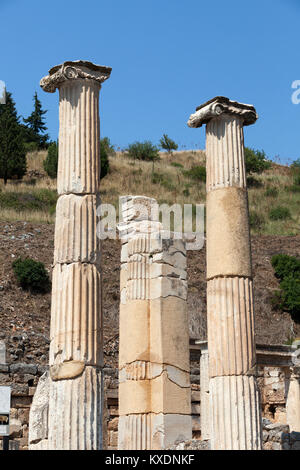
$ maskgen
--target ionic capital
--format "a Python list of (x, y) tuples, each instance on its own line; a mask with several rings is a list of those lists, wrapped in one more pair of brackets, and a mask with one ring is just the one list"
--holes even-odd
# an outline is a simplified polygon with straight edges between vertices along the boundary
[(193, 128), (197, 128), (202, 126), (203, 124), (207, 124), (210, 120), (215, 118), (224, 114), (228, 115), (235, 115), (242, 118), (244, 126), (254, 124), (258, 117), (255, 108), (251, 105), (240, 103), (221, 96), (218, 96), (208, 101), (200, 106), (196, 108), (196, 113), (191, 115), (188, 121), (188, 126)]
[(49, 75), (41, 79), (40, 84), (44, 91), (53, 93), (65, 82), (71, 80), (82, 79), (93, 80), (101, 86), (101, 83), (109, 78), (112, 69), (109, 67), (96, 65), (90, 62), (77, 60), (79, 61), (67, 61), (62, 64), (52, 67), (49, 71)]

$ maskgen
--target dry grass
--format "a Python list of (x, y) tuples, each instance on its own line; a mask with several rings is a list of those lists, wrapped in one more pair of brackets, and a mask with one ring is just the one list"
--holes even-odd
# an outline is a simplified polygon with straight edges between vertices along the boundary
[[(110, 160), (110, 172), (101, 182), (100, 190), (102, 202), (114, 204), (118, 214), (119, 202), (119, 196), (130, 194), (154, 197), (160, 203), (175, 204), (197, 204), (205, 203), (205, 183), (193, 180), (184, 174), (184, 170), (188, 170), (197, 165), (205, 165), (205, 153), (201, 151), (179, 151), (170, 155), (164, 152), (160, 154), (160, 160), (154, 163), (154, 169), (151, 162), (139, 161), (134, 161), (119, 151)], [(250, 212), (256, 214), (261, 222), (252, 227), (252, 233), (280, 235), (294, 235), (299, 233), (300, 223), (300, 192), (290, 191), (294, 181), (294, 175), (289, 167), (273, 164), (272, 168), (255, 177), (260, 186), (249, 188), (249, 202)], [(45, 176), (38, 178), (27, 176), (21, 181), (9, 181), (6, 186), (0, 181), (0, 192), (18, 194), (33, 194), (45, 190), (56, 191), (56, 180), (52, 180), (46, 176), (43, 167), (43, 161), (46, 156), (46, 152), (32, 152), (27, 155), (27, 163), (28, 173), (35, 171)], [(54, 222), (55, 215), (51, 211), (47, 212), (44, 208), (40, 210), (18, 210), (7, 207), (0, 207), (0, 220), (12, 221), (23, 220), (34, 222)], [(291, 214), (291, 219), (272, 221), (269, 217), (270, 208), (278, 206), (288, 207)], [(278, 194), (274, 196), (266, 196), (266, 189), (277, 189)]]

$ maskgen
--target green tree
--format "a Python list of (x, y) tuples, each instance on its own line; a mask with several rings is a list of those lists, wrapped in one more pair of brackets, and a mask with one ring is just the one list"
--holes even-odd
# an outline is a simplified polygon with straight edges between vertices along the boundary
[(271, 167), (271, 162), (266, 159), (266, 155), (264, 151), (262, 149), (261, 151), (252, 149), (247, 147), (245, 147), (245, 158), (246, 170), (247, 174), (251, 174), (255, 173), (259, 174), (268, 169)]
[(116, 151), (115, 153), (114, 145), (112, 145), (109, 138), (107, 137), (103, 137), (101, 140), (103, 148), (105, 147), (106, 151), (109, 157), (115, 155)]
[(34, 110), (28, 118), (23, 120), (25, 124), (24, 129), (24, 138), (26, 142), (36, 142), (39, 148), (45, 148), (49, 137), (45, 132), (47, 129), (43, 116), (48, 112), (42, 109), (42, 105), (40, 100), (38, 98), (36, 91), (33, 98), (34, 104)]
[(173, 150), (177, 150), (178, 148), (178, 144), (177, 144), (170, 138), (169, 138), (167, 134), (163, 134), (163, 136), (160, 140), (160, 147), (165, 150), (171, 155)]
[(15, 177), (21, 179), (26, 172), (26, 154), (23, 142), (21, 129), (14, 102), (11, 93), (7, 92), (6, 95), (6, 104), (1, 104), (0, 107), (0, 177), (4, 179), (4, 183), (6, 184), (8, 179)]
[(49, 144), (47, 156), (43, 163), (44, 168), (48, 175), (53, 179), (57, 177), (58, 163), (58, 145), (56, 142), (52, 142)]
[(294, 161), (291, 165), (291, 168), (294, 170), (299, 171), (300, 169), (300, 158), (298, 158), (298, 159)]
[(151, 141), (145, 141), (143, 142), (135, 142), (129, 145), (130, 146), (126, 149), (128, 156), (134, 159), (148, 161), (154, 161), (159, 159), (159, 153), (158, 148), (154, 145), (153, 145)]
[(100, 156), (101, 168), (100, 179), (104, 178), (107, 174), (109, 171), (109, 157), (108, 159), (109, 152), (108, 143), (110, 144), (108, 137), (100, 140)]

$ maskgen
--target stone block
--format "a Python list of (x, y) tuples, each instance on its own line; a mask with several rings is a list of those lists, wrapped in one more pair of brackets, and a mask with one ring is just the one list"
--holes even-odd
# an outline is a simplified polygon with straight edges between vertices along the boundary
[(135, 414), (133, 413), (143, 414), (152, 412), (159, 413), (190, 414), (191, 409), (190, 388), (184, 388), (177, 385), (169, 379), (166, 370), (160, 376), (151, 380), (128, 381), (120, 383), (119, 392), (120, 396), (119, 411), (120, 415)]
[(56, 210), (55, 237), (55, 244), (54, 263), (68, 263), (77, 262), (99, 264), (101, 255), (100, 244), (100, 239), (97, 235), (97, 225), (98, 221), (97, 210), (100, 205), (100, 196), (94, 195), (79, 195), (70, 194), (62, 195), (58, 200)]
[(190, 415), (174, 414), (158, 414), (152, 416), (151, 436), (152, 442), (152, 449), (157, 450), (166, 449), (177, 442), (190, 440), (192, 437), (192, 421)]
[(150, 360), (154, 363), (164, 363), (172, 365), (186, 371), (190, 371), (189, 354), (189, 347), (188, 318), (186, 301), (177, 297), (167, 297), (153, 300), (150, 303), (150, 337), (151, 341)]
[(4, 341), (0, 341), (0, 364), (2, 365), (6, 364), (6, 346)]
[[(252, 277), (251, 259), (250, 252), (250, 240), (248, 220), (248, 204), (247, 193), (245, 189), (234, 187), (208, 192), (207, 198), (207, 279), (211, 279), (218, 276), (235, 276)], [(216, 226), (221, 228), (216, 231)]]
[(35, 393), (30, 411), (29, 420), (29, 444), (35, 444), (44, 439), (47, 439), (48, 435), (48, 416), (49, 404), (50, 382), (49, 372), (47, 372), (42, 376), (40, 377), (38, 385)]
[[(149, 333), (148, 328), (150, 311), (148, 301), (142, 300), (134, 300), (129, 303), (120, 305), (120, 342), (119, 367), (121, 368), (128, 363), (139, 360), (140, 361), (149, 361)], [(137, 332), (141, 332), (138, 335)]]

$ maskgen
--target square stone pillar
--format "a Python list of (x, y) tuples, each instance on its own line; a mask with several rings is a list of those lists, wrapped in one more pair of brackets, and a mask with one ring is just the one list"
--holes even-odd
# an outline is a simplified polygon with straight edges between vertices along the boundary
[(207, 210), (207, 294), (208, 340), (210, 387), (211, 445), (214, 450), (254, 450), (261, 449), (261, 415), (259, 395), (256, 377), (257, 373), (254, 334), (253, 284), (252, 275), (248, 205), (244, 151), (243, 126), (252, 124), (258, 119), (254, 106), (235, 102), (223, 97), (217, 97), (197, 108), (196, 113), (191, 116), (188, 123), (189, 127), (200, 127), (206, 123)]
[(290, 367), (290, 377), (288, 385), (286, 401), (286, 411), (287, 423), (289, 426), (291, 432), (296, 432), (300, 433), (300, 348), (294, 353), (295, 363), (294, 367)]
[(103, 81), (109, 78), (111, 69), (84, 61), (74, 61), (53, 67), (41, 81), (41, 87), (47, 92), (54, 92), (59, 88), (59, 151), (57, 184), (59, 196), (56, 213), (54, 260), (52, 287), (50, 342), (50, 379), (48, 426), (48, 449), (70, 450), (94, 450), (102, 448), (102, 417), (103, 387), (102, 373), (103, 361), (101, 275), (101, 246), (96, 232), (97, 218), (97, 208), (99, 204), (100, 162), (99, 92)]
[(210, 422), (211, 424), (210, 415), (210, 411), (209, 380), (209, 363), (208, 348), (207, 341), (195, 341), (200, 347), (200, 409), (201, 431), (201, 439), (206, 441), (210, 440), (211, 433), (210, 428)]
[[(189, 440), (192, 436), (188, 322), (186, 297), (187, 293), (185, 244), (182, 240), (164, 239), (162, 228), (155, 210), (150, 212), (157, 202), (149, 197), (129, 197), (123, 198), (122, 212), (124, 221), (120, 228), (123, 241), (121, 260), (120, 343), (119, 350), (119, 421), (118, 448), (124, 450), (144, 450), (168, 448), (178, 440)], [(143, 208), (138, 216), (133, 203)]]

